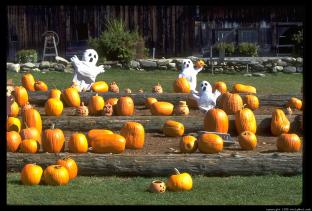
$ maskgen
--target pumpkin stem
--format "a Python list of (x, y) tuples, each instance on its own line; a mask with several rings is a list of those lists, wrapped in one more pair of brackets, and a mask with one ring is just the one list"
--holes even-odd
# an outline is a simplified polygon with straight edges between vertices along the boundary
[(63, 167), (60, 165), (54, 165), (54, 168), (59, 169)]
[(180, 173), (177, 168), (174, 168), (175, 173), (178, 175), (180, 174)]

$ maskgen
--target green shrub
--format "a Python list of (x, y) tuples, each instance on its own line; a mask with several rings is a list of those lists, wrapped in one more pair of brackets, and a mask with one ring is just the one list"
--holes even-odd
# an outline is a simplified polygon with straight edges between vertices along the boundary
[(36, 50), (32, 49), (25, 49), (18, 51), (16, 54), (16, 58), (18, 63), (37, 62), (38, 58), (38, 56)]
[(239, 54), (243, 56), (257, 56), (258, 54), (258, 50), (259, 46), (255, 45), (257, 44), (251, 43), (243, 42), (239, 44), (238, 47)]
[(137, 31), (135, 30), (131, 32), (126, 30), (124, 23), (120, 20), (110, 20), (112, 21), (107, 21), (106, 30), (101, 34), (99, 38), (91, 39), (89, 41), (89, 45), (95, 49), (96, 49), (100, 57), (104, 57), (108, 60), (117, 60), (122, 63), (127, 64), (136, 56), (137, 52), (137, 46), (139, 42), (142, 46), (142, 39), (143, 41), (143, 51), (144, 49), (144, 41)]
[(234, 43), (230, 43), (223, 42), (219, 43), (216, 47), (217, 50), (219, 51), (223, 49), (226, 55), (231, 55), (235, 52), (235, 48)]
[(302, 56), (303, 52), (302, 45), (303, 47), (303, 30), (299, 30), (298, 32), (292, 35), (292, 41), (294, 41), (295, 46), (293, 54), (293, 56)]

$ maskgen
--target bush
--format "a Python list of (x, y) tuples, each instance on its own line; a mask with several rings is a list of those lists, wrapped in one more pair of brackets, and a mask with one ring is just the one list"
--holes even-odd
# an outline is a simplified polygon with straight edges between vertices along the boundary
[(106, 25), (107, 29), (101, 34), (99, 38), (91, 39), (89, 41), (89, 45), (95, 49), (96, 49), (100, 57), (103, 56), (108, 60), (117, 60), (122, 63), (127, 64), (136, 56), (137, 52), (137, 46), (139, 42), (142, 48), (142, 39), (143, 41), (143, 51), (144, 49), (144, 41), (142, 37), (138, 34), (137, 30), (131, 32), (126, 30), (124, 23), (120, 20), (113, 20), (111, 21), (107, 21)]
[(37, 62), (38, 56), (36, 50), (32, 49), (25, 49), (18, 51), (16, 54), (16, 58), (18, 63), (22, 63), (33, 62), (33, 63)]
[(293, 56), (302, 56), (303, 52), (303, 48), (302, 50), (303, 44), (303, 30), (299, 30), (298, 32), (292, 35), (292, 41), (294, 41), (295, 47), (294, 49)]
[(223, 42), (219, 43), (216, 47), (216, 48), (218, 51), (223, 50), (224, 50), (225, 54), (227, 55), (231, 55), (235, 52), (235, 48), (234, 43), (228, 43)]
[(252, 43), (243, 42), (238, 45), (238, 50), (240, 55), (245, 56), (257, 56), (258, 54), (258, 48), (259, 48), (256, 44)]

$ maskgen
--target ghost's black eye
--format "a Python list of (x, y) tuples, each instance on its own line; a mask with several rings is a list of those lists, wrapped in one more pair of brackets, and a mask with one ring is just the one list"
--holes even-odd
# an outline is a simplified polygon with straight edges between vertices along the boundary
[(209, 84), (205, 83), (205, 87), (206, 86)]
[(96, 55), (94, 55), (94, 58), (96, 58)]
[(190, 63), (190, 61), (187, 62)]
[(186, 62), (183, 62), (183, 64), (186, 64)]
[(93, 55), (91, 53), (87, 56), (91, 57)]

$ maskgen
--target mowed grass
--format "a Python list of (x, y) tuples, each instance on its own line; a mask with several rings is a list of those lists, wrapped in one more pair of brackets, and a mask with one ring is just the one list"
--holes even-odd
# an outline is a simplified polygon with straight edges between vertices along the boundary
[(65, 186), (48, 186), (44, 185), (34, 186), (25, 186), (20, 184), (19, 179), (19, 173), (7, 173), (7, 204), (69, 205), (87, 204), (92, 205), (299, 205), (302, 200), (302, 175), (287, 177), (274, 175), (264, 176), (257, 176), (241, 177), (242, 176), (219, 177), (193, 176), (193, 190), (182, 192), (173, 192), (167, 191), (161, 194), (150, 193), (147, 189), (151, 181), (158, 179), (166, 182), (166, 177), (156, 177), (152, 178), (142, 177), (95, 177), (79, 176), (75, 179)]
[[(202, 80), (206, 80), (213, 85), (217, 81), (224, 81), (227, 85), (229, 90), (232, 90), (233, 84), (240, 83), (255, 86), (257, 90), (257, 94), (294, 94), (292, 95), (300, 94), (303, 81), (303, 74), (271, 73), (266, 73), (266, 77), (247, 77), (243, 76), (243, 73), (229, 74), (212, 74), (209, 72), (200, 72), (197, 79), (198, 85)], [(141, 88), (146, 92), (151, 92), (153, 86), (159, 82), (162, 85), (164, 92), (173, 92), (173, 86), (172, 88), (173, 81), (178, 77), (179, 71), (162, 71), (158, 70), (150, 71), (135, 71), (119, 69), (108, 69), (105, 73), (99, 74), (95, 81), (106, 81), (108, 84), (115, 80), (123, 94), (125, 88), (130, 88), (134, 94), (136, 92)], [(71, 85), (73, 74), (53, 71), (52, 72), (42, 73), (32, 73), (36, 80), (41, 80), (47, 83), (48, 87), (62, 89)], [(21, 85), (21, 80), (23, 73), (18, 73), (8, 72), (6, 77), (13, 79), (14, 84)]]

